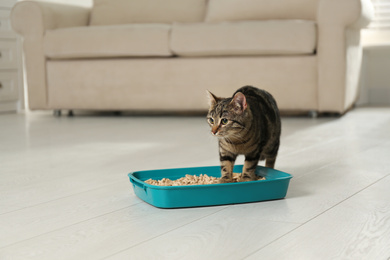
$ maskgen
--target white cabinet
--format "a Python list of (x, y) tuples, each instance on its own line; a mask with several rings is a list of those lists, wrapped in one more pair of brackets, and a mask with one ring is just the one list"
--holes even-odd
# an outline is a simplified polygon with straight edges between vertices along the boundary
[(10, 14), (12, 7), (16, 2), (16, 0), (1, 0), (0, 3), (0, 112), (8, 112), (20, 110), (22, 106), (23, 94), (22, 62), (21, 45), (20, 37), (12, 30), (10, 20)]

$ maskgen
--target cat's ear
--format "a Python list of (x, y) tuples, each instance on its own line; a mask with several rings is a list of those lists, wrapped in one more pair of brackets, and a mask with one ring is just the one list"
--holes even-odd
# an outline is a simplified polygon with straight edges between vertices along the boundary
[(212, 107), (218, 102), (219, 98), (214, 95), (214, 94), (207, 90), (207, 94), (209, 102), (208, 102), (210, 107)]
[(233, 103), (235, 109), (238, 113), (242, 113), (247, 108), (247, 104), (245, 95), (243, 93), (239, 92), (237, 92), (234, 96), (232, 101), (230, 102)]

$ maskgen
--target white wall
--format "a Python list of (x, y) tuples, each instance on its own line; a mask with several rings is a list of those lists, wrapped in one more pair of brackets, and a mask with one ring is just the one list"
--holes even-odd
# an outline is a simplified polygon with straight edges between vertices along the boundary
[(382, 44), (367, 46), (364, 47), (363, 56), (362, 72), (361, 83), (361, 94), (358, 103), (360, 105), (390, 105), (390, 43), (388, 44)]
[(91, 7), (92, 5), (93, 0), (41, 0), (41, 1), (57, 3), (66, 4), (82, 6), (87, 7)]

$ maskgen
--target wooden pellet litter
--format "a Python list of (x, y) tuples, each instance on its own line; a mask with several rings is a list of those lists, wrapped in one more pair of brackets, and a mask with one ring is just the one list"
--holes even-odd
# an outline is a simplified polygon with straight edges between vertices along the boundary
[[(193, 175), (189, 175), (184, 175), (186, 176), (176, 180), (171, 180), (167, 178), (164, 178), (160, 180), (157, 180), (149, 179), (144, 182), (152, 185), (163, 186), (174, 186), (195, 185), (216, 184), (218, 184), (220, 178), (209, 176), (205, 174), (200, 174), (199, 176)], [(239, 182), (239, 179), (241, 175), (240, 173), (233, 173), (233, 182)], [(260, 177), (256, 180), (265, 180), (265, 177)]]

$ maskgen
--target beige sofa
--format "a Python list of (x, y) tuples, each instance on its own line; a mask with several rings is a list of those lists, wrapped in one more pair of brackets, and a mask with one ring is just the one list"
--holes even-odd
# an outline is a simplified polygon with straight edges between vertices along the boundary
[(361, 63), (360, 29), (368, 24), (374, 14), (370, 0), (166, 0), (162, 1), (146, 0), (95, 0), (92, 9), (34, 1), (18, 2), (13, 9), (11, 16), (12, 27), (24, 37), (24, 52), (30, 109), (52, 109), (164, 111), (203, 111), (207, 109), (206, 88), (219, 96), (229, 96), (238, 88), (244, 85), (253, 85), (267, 90), (274, 95), (282, 111), (311, 111), (343, 113), (356, 101), (358, 93), (358, 81)]

